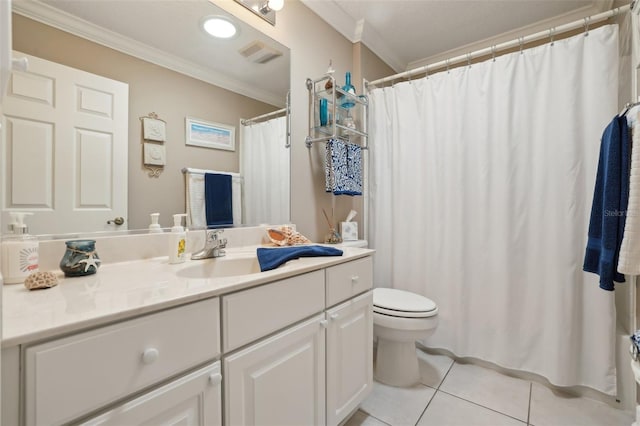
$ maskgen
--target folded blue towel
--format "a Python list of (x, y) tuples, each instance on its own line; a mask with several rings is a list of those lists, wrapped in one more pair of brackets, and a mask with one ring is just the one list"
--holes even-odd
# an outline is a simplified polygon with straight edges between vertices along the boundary
[(231, 175), (223, 174), (205, 173), (205, 206), (207, 226), (233, 225), (232, 183), (232, 179)]
[(596, 273), (600, 276), (600, 288), (611, 291), (615, 289), (613, 282), (625, 282), (625, 276), (617, 272), (618, 258), (626, 219), (629, 189), (630, 135), (626, 117), (616, 116), (603, 132), (588, 234), (588, 239), (583, 268), (584, 271)]
[(257, 248), (257, 256), (260, 266), (262, 272), (274, 269), (290, 260), (302, 257), (338, 256), (342, 256), (343, 251), (336, 248), (316, 245), (305, 245), (299, 246), (276, 248)]

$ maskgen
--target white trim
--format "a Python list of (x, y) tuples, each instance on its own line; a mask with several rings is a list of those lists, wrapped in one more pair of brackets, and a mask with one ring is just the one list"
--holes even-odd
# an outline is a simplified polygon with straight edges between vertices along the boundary
[(407, 69), (407, 63), (399, 58), (387, 45), (382, 38), (373, 28), (370, 24), (363, 19), (357, 21), (343, 10), (335, 1), (299, 0), (305, 5), (346, 38), (353, 43), (361, 42), (364, 44), (381, 59), (397, 72)]
[(107, 29), (98, 26), (36, 0), (29, 1), (14, 1), (13, 6), (13, 11), (26, 17), (99, 44), (188, 76), (258, 100), (279, 107), (284, 106), (284, 100), (279, 96), (255, 86), (251, 86), (244, 82), (229, 77), (223, 74), (150, 46)]

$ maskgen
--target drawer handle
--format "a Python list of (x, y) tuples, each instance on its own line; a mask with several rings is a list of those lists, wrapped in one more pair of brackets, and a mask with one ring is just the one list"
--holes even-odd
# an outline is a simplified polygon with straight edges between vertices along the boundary
[(333, 314), (330, 314), (330, 319), (335, 320), (339, 318), (339, 314), (335, 313), (331, 313)]
[(149, 349), (145, 349), (142, 356), (142, 360), (144, 364), (151, 364), (155, 362), (159, 357), (159, 352), (157, 349), (153, 348), (147, 348)]
[(359, 280), (359, 276), (352, 276), (351, 279), (352, 284), (356, 284)]
[(211, 374), (209, 377), (209, 384), (213, 386), (215, 386), (219, 385), (222, 381), (222, 375), (219, 373), (214, 373), (216, 374)]
[(326, 328), (328, 327), (328, 321), (326, 320), (320, 320), (319, 322), (321, 326), (321, 327)]

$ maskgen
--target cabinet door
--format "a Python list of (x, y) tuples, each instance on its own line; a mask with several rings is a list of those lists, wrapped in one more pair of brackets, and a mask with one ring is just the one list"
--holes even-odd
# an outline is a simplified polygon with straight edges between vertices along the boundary
[(263, 426), (310, 425), (325, 425), (325, 332), (322, 314), (266, 339), (228, 357), (224, 360), (225, 382), (225, 425), (259, 425)]
[(327, 311), (329, 323), (327, 333), (327, 425), (337, 425), (361, 403), (371, 391), (373, 380), (373, 292), (368, 292), (347, 302)]
[(114, 425), (195, 426), (213, 426), (222, 425), (221, 404), (221, 387), (222, 377), (220, 373), (220, 361), (171, 382), (159, 388), (87, 421), (82, 424), (86, 426), (109, 425)]

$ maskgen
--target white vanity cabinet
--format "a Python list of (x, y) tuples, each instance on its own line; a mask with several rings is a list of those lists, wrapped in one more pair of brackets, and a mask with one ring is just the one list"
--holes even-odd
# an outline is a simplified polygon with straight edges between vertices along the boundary
[(266, 338), (224, 356), (225, 425), (337, 425), (353, 412), (370, 392), (373, 384), (372, 348), (373, 336), (372, 261), (369, 257), (345, 263), (264, 286), (222, 297), (222, 321), (224, 328), (224, 349), (234, 350), (240, 345), (266, 336)]
[(324, 315), (321, 314), (225, 358), (225, 425), (325, 425), (325, 342)]
[(221, 395), (222, 377), (220, 370), (220, 360), (212, 364), (173, 381), (168, 384), (121, 405), (99, 416), (82, 423), (83, 426), (94, 426), (111, 425), (115, 426), (130, 425), (149, 425), (160, 426), (197, 425), (218, 426), (222, 425)]
[(327, 389), (326, 408), (327, 412), (326, 425), (337, 425), (359, 405), (371, 392), (373, 383), (373, 293), (369, 291), (327, 311), (328, 323), (326, 342), (327, 349), (326, 356), (326, 383)]
[(56, 336), (43, 336), (2, 348), (2, 425), (19, 426), (74, 424), (97, 425), (289, 425), (339, 425), (371, 392), (373, 328), (372, 313), (372, 257), (358, 257), (332, 266), (321, 264), (313, 268), (301, 262), (302, 272), (282, 274), (271, 281), (226, 291), (219, 289), (187, 304), (165, 305), (163, 310), (130, 316), (120, 315), (110, 322), (96, 322)]
[(71, 421), (143, 389), (161, 382), (215, 358), (220, 356), (219, 297), (206, 300), (70, 336), (25, 348), (24, 360), (25, 425), (61, 424)]

